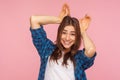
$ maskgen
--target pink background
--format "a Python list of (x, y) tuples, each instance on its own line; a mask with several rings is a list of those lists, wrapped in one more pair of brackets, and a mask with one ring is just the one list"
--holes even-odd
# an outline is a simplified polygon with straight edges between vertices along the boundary
[[(40, 59), (36, 50), (32, 43), (31, 34), (29, 30), (30, 25), (29, 24), (29, 19), (31, 15), (48, 15), (57, 16), (59, 13), (63, 4), (63, 3), (67, 2), (69, 4), (71, 11), (71, 15), (75, 17), (79, 18), (83, 17), (86, 13), (90, 15), (92, 18), (92, 22), (91, 22), (89, 30), (87, 31), (96, 45), (97, 49), (97, 55), (94, 66), (93, 66), (86, 71), (87, 73), (88, 80), (120, 80), (120, 72), (119, 74), (120, 68), (120, 52), (119, 48), (120, 44), (120, 36), (119, 38), (120, 30), (120, 1), (118, 0), (0, 0), (0, 80), (37, 80), (38, 75), (39, 71)], [(46, 25), (45, 28), (48, 34), (48, 37), (55, 42), (58, 25)]]

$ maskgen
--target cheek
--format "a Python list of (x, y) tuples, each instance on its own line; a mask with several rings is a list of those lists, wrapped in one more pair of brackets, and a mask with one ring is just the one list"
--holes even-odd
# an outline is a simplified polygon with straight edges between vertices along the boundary
[(75, 40), (75, 36), (71, 36), (71, 38), (74, 42)]
[(75, 36), (70, 39), (73, 41), (74, 44), (76, 40)]
[(65, 37), (65, 35), (61, 35), (61, 38), (59, 39), (64, 39)]

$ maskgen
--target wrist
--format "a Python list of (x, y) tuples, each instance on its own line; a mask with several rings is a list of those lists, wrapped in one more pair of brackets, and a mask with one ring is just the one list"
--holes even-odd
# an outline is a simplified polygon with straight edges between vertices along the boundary
[(57, 22), (59, 25), (62, 21), (63, 20), (59, 17), (57, 17)]
[(86, 35), (86, 31), (82, 31), (81, 34), (82, 38)]

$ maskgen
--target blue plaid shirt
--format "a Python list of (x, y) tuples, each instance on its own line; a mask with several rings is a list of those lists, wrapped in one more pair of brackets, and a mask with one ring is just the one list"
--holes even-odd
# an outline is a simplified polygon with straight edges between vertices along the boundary
[[(37, 50), (41, 58), (41, 62), (40, 69), (39, 73), (38, 80), (44, 80), (46, 66), (48, 59), (48, 58), (52, 53), (56, 47), (52, 41), (47, 38), (46, 33), (43, 28), (43, 26), (40, 27), (42, 28), (35, 29), (31, 29), (30, 27), (30, 29), (32, 36), (33, 43)], [(78, 50), (78, 52), (76, 53), (74, 57), (75, 59), (76, 65), (74, 73), (75, 77), (75, 80), (87, 80), (86, 77), (85, 70), (93, 65), (96, 54), (95, 52), (95, 54), (92, 58), (88, 58), (88, 57), (84, 55), (84, 50)]]

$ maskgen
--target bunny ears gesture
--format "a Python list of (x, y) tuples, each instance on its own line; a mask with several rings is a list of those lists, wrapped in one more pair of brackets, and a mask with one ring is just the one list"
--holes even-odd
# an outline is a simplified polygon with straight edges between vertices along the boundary
[[(87, 30), (89, 25), (91, 21), (91, 17), (86, 14), (83, 18), (79, 19), (80, 26), (81, 30), (81, 33)], [(62, 22), (62, 19), (66, 16), (70, 15), (70, 9), (68, 5), (69, 4), (64, 3), (66, 4), (63, 4), (62, 9), (58, 17), (59, 17)]]

